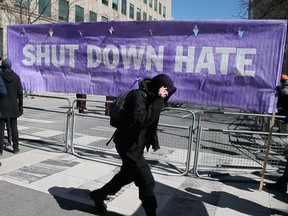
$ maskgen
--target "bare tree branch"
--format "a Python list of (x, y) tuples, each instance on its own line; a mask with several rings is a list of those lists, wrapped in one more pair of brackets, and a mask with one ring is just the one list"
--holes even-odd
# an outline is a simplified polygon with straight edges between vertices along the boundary
[(288, 17), (288, 0), (239, 0), (239, 5), (240, 9), (239, 18), (244, 18), (242, 17), (257, 19), (287, 19)]

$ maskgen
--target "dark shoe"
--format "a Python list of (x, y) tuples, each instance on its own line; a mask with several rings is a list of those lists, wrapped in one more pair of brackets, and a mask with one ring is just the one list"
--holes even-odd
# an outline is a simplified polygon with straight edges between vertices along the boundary
[(90, 198), (94, 201), (95, 205), (95, 208), (98, 213), (107, 213), (107, 207), (105, 203), (104, 204), (104, 200), (106, 196), (98, 189), (99, 190), (95, 190), (89, 193)]
[(84, 113), (84, 109), (79, 109), (79, 113)]
[(276, 191), (286, 193), (287, 189), (287, 183), (266, 183), (266, 187), (267, 189)]
[(20, 151), (20, 149), (19, 148), (15, 148), (13, 151), (14, 154), (18, 154)]

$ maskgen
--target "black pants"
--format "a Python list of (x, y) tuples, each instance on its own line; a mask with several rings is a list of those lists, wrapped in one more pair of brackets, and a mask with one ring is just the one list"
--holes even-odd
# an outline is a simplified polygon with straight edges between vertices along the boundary
[[(122, 165), (120, 171), (106, 184), (100, 189), (104, 195), (113, 195), (117, 193), (122, 187), (130, 183), (134, 182), (139, 189), (139, 199), (141, 200), (143, 208), (145, 209), (147, 215), (156, 215), (157, 203), (156, 196), (155, 198), (154, 192), (155, 182), (149, 166), (143, 155), (136, 161), (134, 161), (129, 158), (124, 154), (121, 154), (118, 150), (116, 145), (117, 150), (122, 160)], [(129, 203), (126, 204), (129, 205)]]
[[(10, 126), (13, 145), (13, 149), (17, 149), (19, 146), (19, 136), (17, 124), (17, 118), (10, 118)], [(8, 119), (0, 119), (0, 153), (4, 152), (3, 151), (4, 141), (4, 139), (5, 123), (7, 123)]]
[(288, 157), (287, 159), (283, 175), (276, 181), (279, 183), (287, 184), (288, 182)]
[[(86, 109), (86, 101), (82, 100), (77, 100), (76, 105), (79, 110), (83, 110)], [(85, 94), (76, 94), (76, 98), (78, 99), (79, 98), (83, 99), (87, 99), (87, 95)]]

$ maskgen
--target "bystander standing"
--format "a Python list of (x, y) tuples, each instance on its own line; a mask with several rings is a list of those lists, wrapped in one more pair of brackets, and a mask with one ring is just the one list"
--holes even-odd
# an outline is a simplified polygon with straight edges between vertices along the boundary
[(11, 131), (13, 146), (13, 153), (16, 154), (20, 151), (19, 146), (19, 136), (17, 122), (17, 118), (23, 114), (23, 94), (20, 77), (11, 69), (13, 63), (7, 58), (2, 61), (1, 76), (4, 82), (5, 86), (7, 90), (7, 94), (0, 98), (0, 145), (3, 151), (4, 141), (4, 136), (5, 124), (10, 118), (10, 123)]

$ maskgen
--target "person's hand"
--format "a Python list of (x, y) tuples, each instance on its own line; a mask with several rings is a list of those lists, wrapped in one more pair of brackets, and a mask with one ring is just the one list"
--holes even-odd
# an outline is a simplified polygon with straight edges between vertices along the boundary
[(167, 87), (162, 86), (159, 90), (158, 92), (158, 96), (163, 97), (161, 98), (165, 98), (168, 97), (168, 93), (169, 94), (167, 90)]

